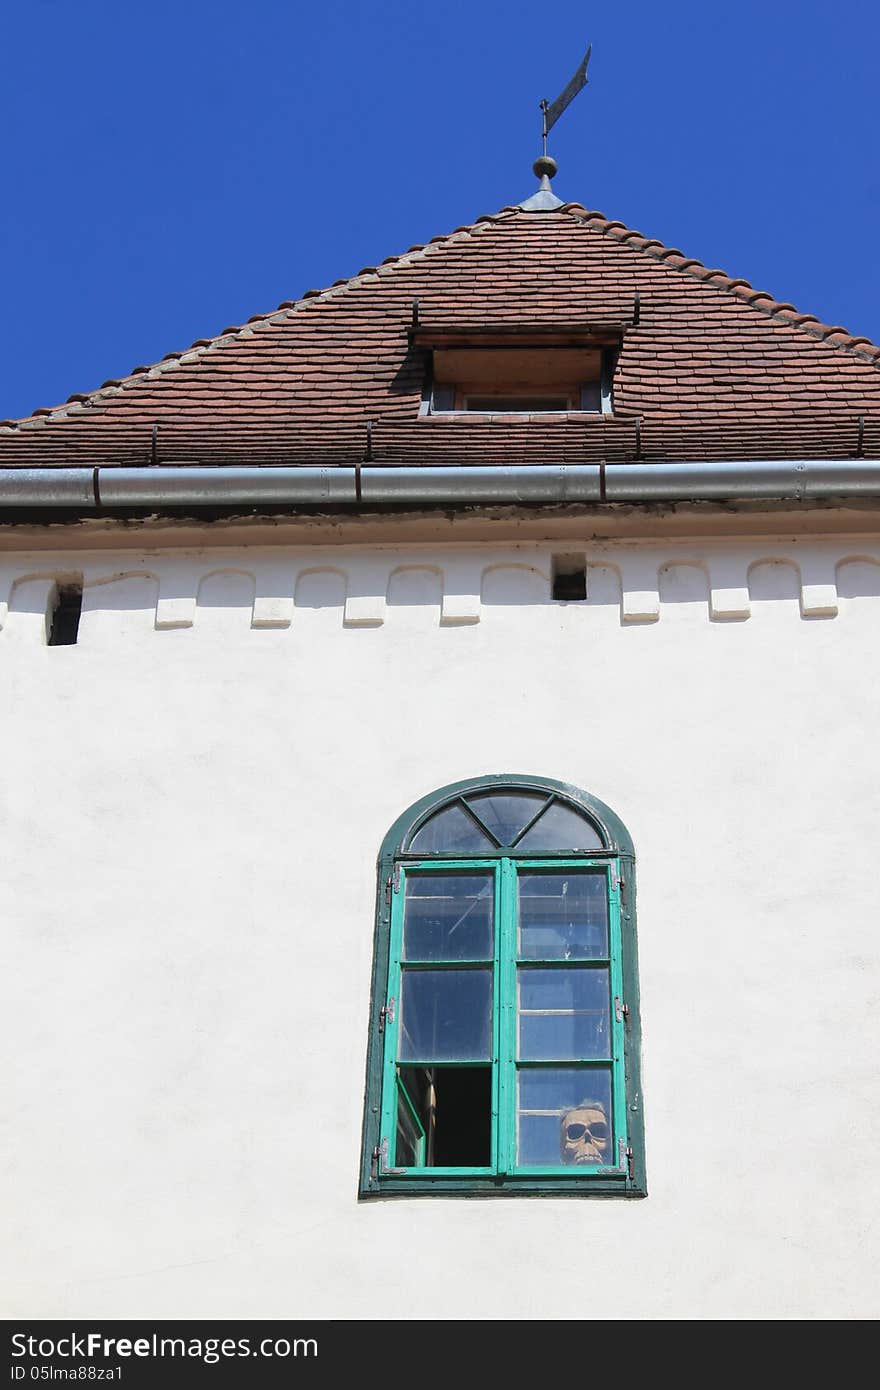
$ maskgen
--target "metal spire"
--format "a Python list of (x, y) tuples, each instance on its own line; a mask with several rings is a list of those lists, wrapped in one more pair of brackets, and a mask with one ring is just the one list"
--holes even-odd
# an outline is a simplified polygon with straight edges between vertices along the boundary
[(557, 162), (547, 153), (547, 138), (550, 130), (573, 99), (587, 83), (587, 69), (592, 49), (591, 43), (580, 65), (560, 95), (550, 104), (544, 98), (540, 104), (542, 115), (542, 155), (533, 163), (533, 170), (540, 180), (538, 191), (519, 205), (523, 210), (534, 211), (551, 210), (563, 205), (563, 201), (553, 194), (550, 183), (558, 168)]

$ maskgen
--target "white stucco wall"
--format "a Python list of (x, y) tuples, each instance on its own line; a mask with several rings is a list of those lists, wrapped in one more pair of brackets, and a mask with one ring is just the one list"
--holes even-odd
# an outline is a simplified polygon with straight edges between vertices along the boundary
[[(2, 1023), (5, 1040), (4, 1317), (805, 1318), (875, 1318), (878, 1308), (878, 941), (876, 899), (880, 540), (857, 536), (573, 542), (570, 533), (555, 549), (587, 553), (589, 602), (554, 604), (548, 587), (553, 543), (265, 546), (204, 549), (4, 551), (0, 557), (0, 706), (3, 732)], [(412, 801), (455, 780), (495, 772), (538, 774), (579, 785), (615, 808), (636, 841), (648, 1199), (357, 1200), (377, 851), (390, 824)], [(45, 606), (54, 575), (83, 572), (86, 598), (77, 646), (45, 646)]]

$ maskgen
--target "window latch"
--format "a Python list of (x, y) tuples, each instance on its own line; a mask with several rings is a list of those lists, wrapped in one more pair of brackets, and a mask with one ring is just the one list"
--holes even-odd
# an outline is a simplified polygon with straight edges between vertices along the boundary
[(387, 1004), (382, 1006), (379, 1012), (379, 1033), (384, 1032), (386, 1022), (391, 1023), (394, 1021), (395, 1013), (395, 999), (392, 995), (389, 999)]

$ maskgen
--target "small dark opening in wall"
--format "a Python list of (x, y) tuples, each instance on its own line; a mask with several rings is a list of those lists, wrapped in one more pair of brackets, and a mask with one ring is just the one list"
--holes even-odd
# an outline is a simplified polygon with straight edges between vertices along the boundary
[(52, 646), (76, 644), (81, 613), (83, 592), (81, 581), (71, 581), (58, 584), (55, 590), (48, 620), (48, 645)]
[(563, 601), (586, 601), (586, 565), (582, 555), (554, 555), (553, 560), (552, 599)]

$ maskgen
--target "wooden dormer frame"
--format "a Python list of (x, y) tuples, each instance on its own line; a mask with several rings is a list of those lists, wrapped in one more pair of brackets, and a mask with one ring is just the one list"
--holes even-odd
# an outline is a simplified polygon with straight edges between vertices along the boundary
[[(436, 418), (474, 414), (532, 415), (537, 414), (609, 416), (613, 413), (612, 384), (621, 339), (603, 341), (595, 336), (566, 334), (563, 342), (557, 333), (545, 335), (488, 333), (477, 338), (457, 332), (432, 335), (432, 347), (423, 349), (425, 360), (420, 416)], [(557, 379), (552, 371), (538, 371), (531, 381), (522, 361), (533, 354), (556, 358), (560, 371)], [(473, 371), (484, 352), (494, 367), (489, 376)], [(584, 371), (579, 374), (576, 361), (579, 351), (584, 353)], [(534, 402), (538, 399), (555, 400), (554, 404), (536, 408)], [(503, 362), (507, 357), (513, 373), (505, 380)], [(513, 403), (517, 395), (524, 397), (521, 408)], [(500, 396), (497, 409), (490, 400), (493, 394)], [(469, 404), (474, 397), (479, 398), (480, 405)]]

